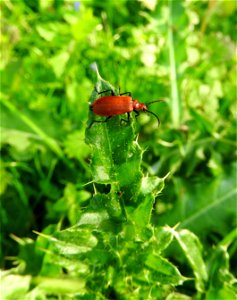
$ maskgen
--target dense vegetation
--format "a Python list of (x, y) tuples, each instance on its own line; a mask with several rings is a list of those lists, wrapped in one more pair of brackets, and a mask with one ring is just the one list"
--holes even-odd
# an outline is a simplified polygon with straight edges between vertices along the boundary
[[(237, 267), (236, 198), (237, 194), (236, 131), (236, 2), (231, 0), (210, 1), (172, 0), (112, 1), (89, 0), (85, 1), (47, 0), (7, 0), (1, 2), (1, 190), (1, 292), (3, 300), (90, 299), (190, 299), (227, 300), (236, 299), (237, 291), (236, 273)], [(156, 120), (151, 114), (141, 113), (136, 119), (133, 113), (130, 122), (120, 122), (125, 116), (117, 116), (105, 123), (97, 123), (87, 128), (93, 119), (101, 120), (89, 110), (89, 104), (98, 98), (97, 92), (112, 89), (117, 95), (120, 89), (144, 103), (159, 99), (165, 100), (148, 107), (158, 115), (161, 123), (158, 129)]]

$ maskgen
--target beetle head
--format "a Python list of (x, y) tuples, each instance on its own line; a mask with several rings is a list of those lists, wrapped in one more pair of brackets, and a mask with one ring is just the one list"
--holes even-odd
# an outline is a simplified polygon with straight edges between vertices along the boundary
[(147, 111), (147, 108), (145, 104), (141, 103), (137, 100), (133, 100), (133, 108), (134, 110), (138, 110)]
[[(156, 114), (149, 110), (148, 110), (147, 106), (143, 103), (141, 103), (137, 100), (133, 100), (133, 109), (136, 110), (141, 110), (151, 114), (156, 118), (158, 123), (158, 128), (160, 123), (159, 117)], [(164, 100), (162, 99), (158, 99), (160, 100), (156, 100), (146, 103), (147, 105), (158, 102), (164, 102)]]

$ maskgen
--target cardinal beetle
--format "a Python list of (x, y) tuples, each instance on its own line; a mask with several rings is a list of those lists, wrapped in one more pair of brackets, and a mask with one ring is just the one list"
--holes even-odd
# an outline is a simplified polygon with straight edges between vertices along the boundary
[[(111, 96), (103, 96), (98, 99), (90, 105), (90, 110), (95, 114), (99, 116), (104, 116), (107, 118), (103, 121), (97, 120), (93, 120), (89, 126), (89, 129), (95, 123), (102, 123), (106, 122), (111, 118), (116, 115), (120, 115), (126, 113), (128, 117), (127, 120), (121, 118), (121, 121), (129, 122), (130, 118), (130, 114), (133, 110), (135, 113), (135, 117), (140, 116), (138, 111), (142, 111), (147, 112), (155, 116), (158, 122), (158, 127), (160, 123), (158, 116), (154, 113), (148, 110), (146, 105), (143, 103), (141, 103), (137, 100), (133, 99), (130, 92), (123, 93), (117, 96), (114, 94), (113, 90), (107, 90), (105, 91), (97, 93), (100, 94), (107, 92), (111, 92)], [(164, 100), (154, 100), (156, 101), (148, 102), (147, 104), (163, 101)]]

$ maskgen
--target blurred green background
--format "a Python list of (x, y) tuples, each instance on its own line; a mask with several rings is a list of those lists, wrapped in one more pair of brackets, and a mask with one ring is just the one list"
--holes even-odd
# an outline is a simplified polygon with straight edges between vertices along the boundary
[[(153, 117), (142, 113), (137, 120), (138, 143), (145, 151), (143, 157), (143, 172), (163, 177), (169, 173), (164, 191), (156, 202), (152, 222), (157, 225), (174, 225), (180, 222), (180, 227), (189, 228), (198, 235), (204, 246), (206, 254), (236, 226), (236, 28), (236, 2), (231, 0), (213, 1), (181, 1), (153, 0), (133, 1), (121, 0), (117, 1), (107, 0), (68, 1), (58, 0), (12, 1), (1, 1), (1, 157), (1, 205), (2, 241), (1, 268), (12, 267), (11, 258), (19, 253), (15, 237), (36, 237), (31, 230), (42, 231), (48, 226), (61, 222), (65, 227), (74, 225), (93, 194), (89, 164), (90, 148), (83, 142), (88, 115), (88, 100), (96, 82), (95, 66), (97, 65), (102, 77), (125, 92), (130, 91), (135, 99), (146, 102), (165, 97), (167, 102), (153, 105), (151, 110), (160, 116), (161, 124), (159, 130)], [(233, 261), (237, 245), (235, 242), (230, 250), (231, 268), (235, 272), (237, 264)]]

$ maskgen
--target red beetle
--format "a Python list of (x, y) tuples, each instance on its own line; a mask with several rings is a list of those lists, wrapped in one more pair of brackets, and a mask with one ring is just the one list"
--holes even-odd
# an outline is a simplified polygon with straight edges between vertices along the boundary
[[(160, 123), (158, 116), (154, 113), (148, 110), (146, 105), (143, 103), (141, 103), (137, 100), (133, 99), (130, 92), (128, 92), (118, 95), (119, 96), (114, 95), (113, 91), (111, 89), (111, 96), (103, 96), (92, 103), (90, 107), (91, 111), (95, 114), (99, 116), (106, 116), (107, 118), (102, 121), (98, 120), (93, 120), (89, 126), (89, 128), (95, 123), (103, 123), (107, 121), (114, 116), (123, 114), (127, 113), (129, 119), (121, 119), (121, 121), (129, 122), (130, 118), (130, 114), (133, 110), (136, 114), (135, 115), (136, 118), (139, 114), (138, 110), (150, 113), (156, 117), (158, 122), (158, 127)], [(151, 104), (151, 103), (163, 101), (164, 100), (155, 100), (146, 104)], [(109, 91), (104, 91), (97, 94), (105, 93)]]

